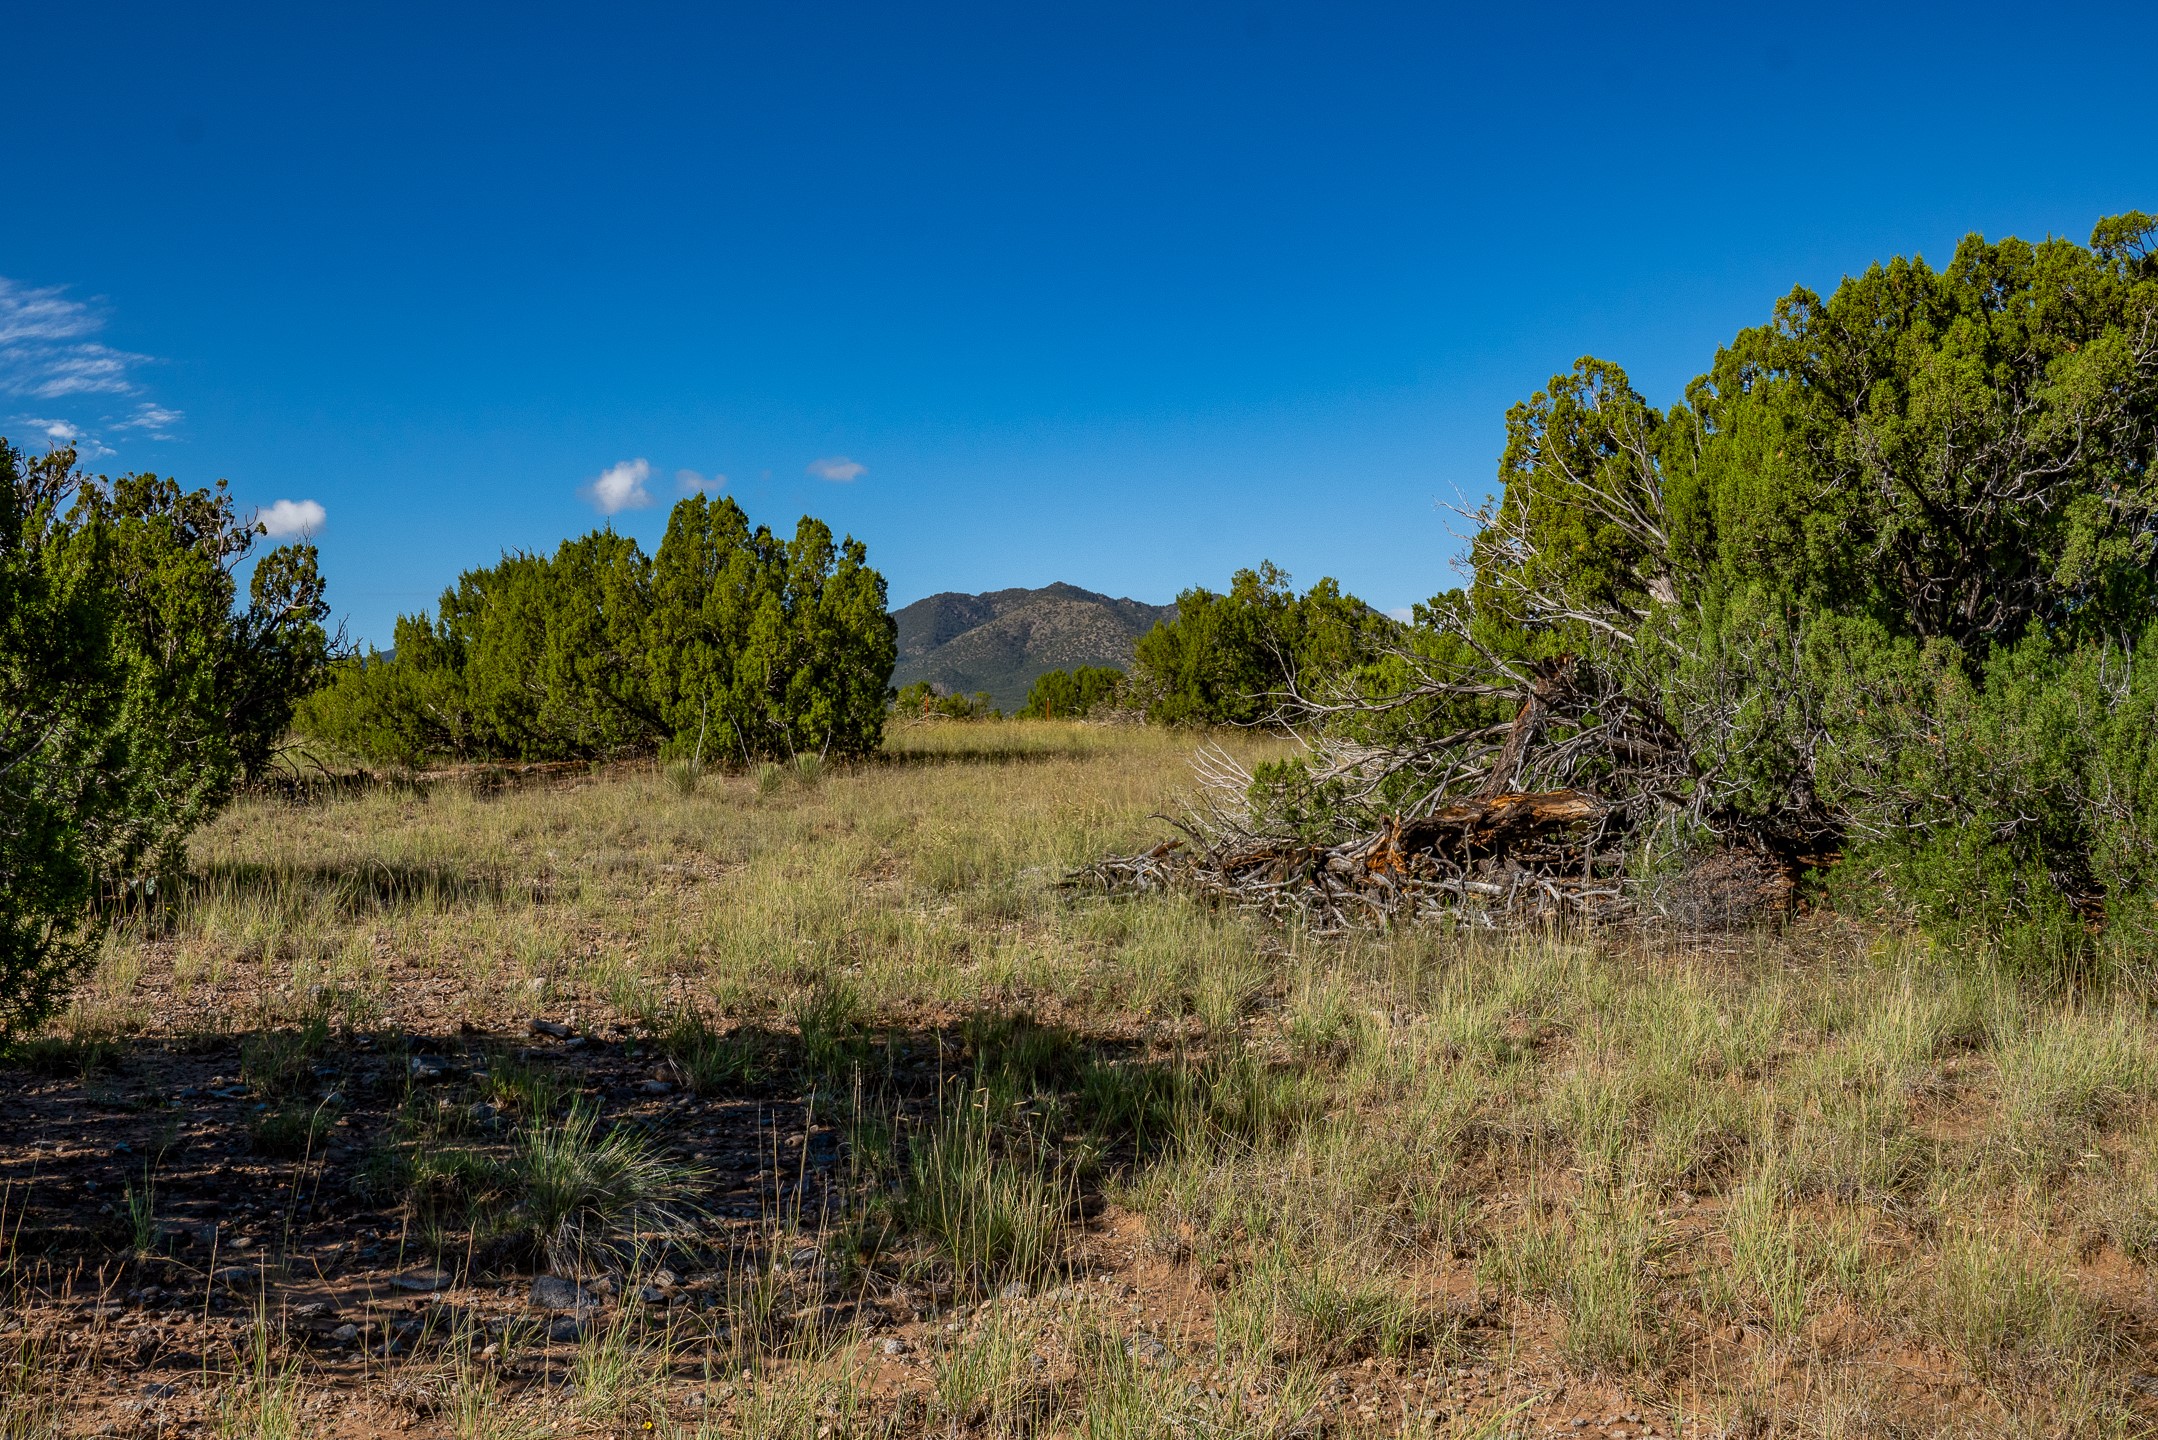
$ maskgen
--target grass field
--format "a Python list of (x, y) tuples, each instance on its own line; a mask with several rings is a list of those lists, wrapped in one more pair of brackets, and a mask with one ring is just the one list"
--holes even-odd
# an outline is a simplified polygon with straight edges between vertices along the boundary
[(1169, 900), (1111, 901), (1058, 888), (1069, 867), (1164, 837), (1194, 742), (1159, 730), (1009, 723), (907, 728), (878, 765), (721, 778), (643, 768), (506, 788), (445, 782), (299, 803), (246, 801), (196, 839), (190, 875), (116, 909), (100, 963), (63, 1017), (0, 1072), (6, 1318), (0, 1333), (0, 1437), (91, 1433), (800, 1436), (2131, 1436), (2158, 1428), (2158, 1031), (2143, 993), (2037, 994), (1913, 938), (1809, 919), (1784, 932), (1690, 937), (1398, 933), (1323, 942)]

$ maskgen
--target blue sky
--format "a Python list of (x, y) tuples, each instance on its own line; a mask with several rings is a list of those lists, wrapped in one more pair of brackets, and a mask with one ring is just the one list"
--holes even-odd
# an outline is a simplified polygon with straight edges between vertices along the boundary
[(242, 504), (311, 528), (354, 638), (387, 641), (391, 618), (507, 548), (549, 549), (627, 500), (608, 522), (655, 545), (687, 471), (781, 528), (807, 509), (865, 540), (900, 604), (933, 591), (1068, 582), (1156, 601), (1265, 557), (1393, 609), (1447, 586), (1460, 523), (1442, 507), (1489, 490), (1507, 406), (1587, 352), (1617, 361), (1662, 402), (1795, 283), (1821, 287), (1898, 252), (1944, 260), (1963, 233), (2085, 236), (2101, 214), (2158, 207), (2158, 7), (1398, 7), (1353, 5), (120, 7), (89, 3), (15, 8), (6, 25), (16, 85), (0, 124), (13, 201), (0, 245), (0, 433), (31, 447), (76, 432), (95, 468), (229, 479)]

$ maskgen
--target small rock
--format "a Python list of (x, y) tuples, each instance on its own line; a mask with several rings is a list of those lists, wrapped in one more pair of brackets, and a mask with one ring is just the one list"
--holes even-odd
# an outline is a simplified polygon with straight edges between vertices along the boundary
[(644, 1304), (653, 1305), (664, 1303), (666, 1299), (666, 1292), (657, 1286), (648, 1284), (641, 1287), (638, 1292), (639, 1298)]
[(141, 1388), (141, 1394), (151, 1400), (160, 1400), (170, 1398), (177, 1393), (177, 1387), (171, 1384), (161, 1383), (148, 1383)]
[(1152, 1364), (1160, 1361), (1166, 1356), (1166, 1347), (1158, 1338), (1142, 1335), (1131, 1341), (1128, 1347), (1130, 1353), (1142, 1362)]
[(570, 1026), (557, 1022), (535, 1018), (529, 1022), (530, 1033), (557, 1039), (567, 1039), (573, 1034)]
[(653, 1282), (661, 1287), (672, 1288), (680, 1283), (680, 1277), (671, 1269), (662, 1268), (654, 1272), (652, 1276)]
[(598, 1298), (572, 1280), (562, 1277), (546, 1275), (534, 1278), (528, 1298), (529, 1304), (536, 1309), (554, 1311), (571, 1311), (597, 1308)]
[(911, 1347), (903, 1338), (891, 1337), (882, 1341), (880, 1347), (881, 1353), (887, 1356), (899, 1356), (908, 1353)]
[(328, 1302), (316, 1301), (295, 1306), (291, 1312), (294, 1318), (302, 1320), (314, 1320), (322, 1318), (332, 1313)]
[(497, 1118), (499, 1113), (496, 1107), (489, 1103), (482, 1101), (473, 1103), (469, 1110), (470, 1118), (477, 1122), (484, 1124)]
[(421, 1055), (412, 1057), (410, 1061), (410, 1074), (413, 1079), (425, 1083), (442, 1079), (446, 1069), (446, 1063), (438, 1057)]
[(358, 1338), (358, 1329), (354, 1324), (346, 1323), (339, 1326), (330, 1333), (329, 1338), (332, 1342), (340, 1345), (351, 1344)]
[(672, 1084), (666, 1081), (654, 1078), (641, 1081), (636, 1087), (637, 1091), (642, 1094), (657, 1096), (671, 1094), (674, 1088)]
[(397, 1289), (417, 1293), (430, 1293), (447, 1288), (451, 1282), (451, 1276), (439, 1271), (416, 1271), (392, 1276), (389, 1283)]
[(572, 1315), (559, 1315), (550, 1322), (547, 1334), (550, 1342), (575, 1342), (581, 1339), (585, 1325), (582, 1320)]
[(1024, 1299), (1028, 1293), (1026, 1285), (1019, 1281), (1013, 1281), (1006, 1284), (999, 1293), (1004, 1300), (1015, 1300)]

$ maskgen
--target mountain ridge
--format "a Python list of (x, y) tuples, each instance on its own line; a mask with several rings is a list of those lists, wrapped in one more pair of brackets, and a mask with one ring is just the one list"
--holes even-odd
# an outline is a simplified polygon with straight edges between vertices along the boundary
[(925, 597), (893, 612), (898, 625), (899, 654), (893, 683), (899, 687), (925, 679), (951, 693), (987, 692), (994, 704), (1008, 712), (1020, 708), (1034, 679), (1047, 671), (1094, 664), (1128, 670), (1137, 638), (1176, 609), (1094, 592), (1062, 581), (1036, 589), (1017, 587), (976, 594), (945, 592)]

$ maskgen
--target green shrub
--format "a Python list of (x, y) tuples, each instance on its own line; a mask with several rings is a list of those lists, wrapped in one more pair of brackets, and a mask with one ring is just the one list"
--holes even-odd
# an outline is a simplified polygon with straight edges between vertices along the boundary
[(840, 756), (865, 754), (879, 744), (897, 638), (882, 579), (857, 540), (836, 541), (823, 523), (804, 516), (790, 541), (752, 527), (735, 501), (696, 496), (677, 503), (658, 554), (648, 558), (634, 540), (605, 530), (564, 542), (552, 558), (520, 554), (466, 574), (441, 597), (436, 614), (400, 617), (392, 651), (347, 660), (295, 718), (302, 732), (369, 758), (409, 764), (435, 757), (553, 760), (668, 751), (677, 755), (758, 758), (810, 752)]
[(226, 805), (240, 781), (266, 768), (299, 699), (318, 681), (328, 657), (323, 588), (312, 545), (283, 545), (256, 558), (244, 606), (234, 578), (262, 531), (239, 518), (223, 488), (190, 491), (151, 474), (92, 480), (76, 471), (72, 449), (34, 459), (0, 440), (0, 1039), (27, 1028), (48, 1011), (69, 977), (91, 954), (82, 923), (99, 877), (109, 885), (177, 865), (187, 835)]
[(1112, 703), (1121, 695), (1126, 679), (1124, 672), (1114, 667), (1081, 665), (1071, 670), (1054, 670), (1044, 673), (1033, 681), (1023, 706), (1017, 713), (1018, 718), (1037, 719), (1083, 719), (1097, 708)]
[(1290, 576), (1268, 561), (1255, 570), (1237, 571), (1226, 595), (1195, 587), (1178, 595), (1176, 616), (1161, 622), (1138, 640), (1129, 688), (1152, 722), (1171, 724), (1246, 724), (1270, 717), (1292, 686), (1311, 693), (1375, 657), (1379, 640), (1390, 638), (1399, 626), (1324, 578), (1300, 597), (1289, 587)]

